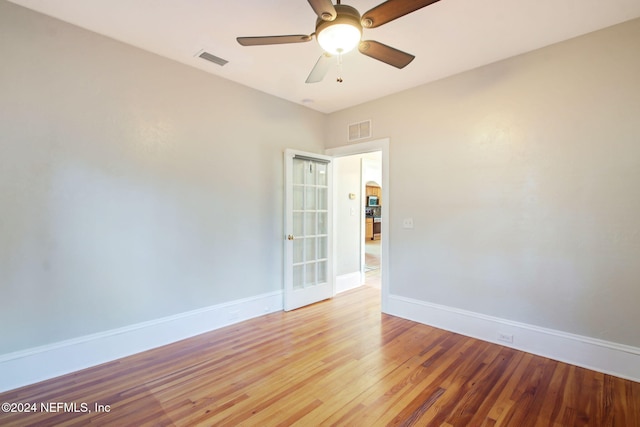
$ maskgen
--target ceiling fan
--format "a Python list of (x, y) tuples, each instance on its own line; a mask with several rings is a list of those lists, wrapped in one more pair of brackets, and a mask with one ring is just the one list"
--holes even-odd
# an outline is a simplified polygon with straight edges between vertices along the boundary
[[(315, 32), (310, 34), (245, 37), (237, 37), (238, 43), (244, 46), (250, 46), (280, 44), (309, 42), (315, 37), (324, 51), (316, 63), (308, 77), (305, 83), (313, 83), (322, 81), (332, 62), (331, 58), (336, 55), (340, 64), (341, 55), (350, 51), (357, 46), (360, 53), (400, 69), (408, 65), (416, 57), (407, 53), (373, 40), (361, 40), (363, 28), (375, 28), (434, 3), (440, 0), (388, 0), (371, 9), (361, 16), (355, 8), (347, 5), (341, 5), (340, 0), (335, 5), (329, 0), (307, 0), (317, 16)], [(343, 80), (338, 76), (338, 82)]]

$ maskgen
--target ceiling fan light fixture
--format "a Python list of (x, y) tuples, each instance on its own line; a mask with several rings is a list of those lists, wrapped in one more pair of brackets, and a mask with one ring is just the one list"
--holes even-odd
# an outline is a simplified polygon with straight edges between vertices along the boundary
[(354, 49), (360, 42), (362, 35), (362, 26), (360, 22), (360, 16), (357, 10), (349, 6), (343, 5), (336, 5), (337, 16), (335, 20), (331, 21), (324, 21), (319, 19), (316, 26), (316, 37), (319, 44), (324, 51), (333, 55), (342, 54), (346, 53)]
[(335, 24), (328, 27), (318, 34), (317, 39), (323, 50), (334, 55), (341, 53), (344, 54), (354, 49), (358, 44), (361, 38), (361, 32), (355, 27), (349, 24)]

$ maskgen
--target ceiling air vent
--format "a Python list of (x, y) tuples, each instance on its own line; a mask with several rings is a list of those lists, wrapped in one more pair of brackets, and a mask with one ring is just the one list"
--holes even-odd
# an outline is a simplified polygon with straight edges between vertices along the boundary
[(201, 58), (214, 63), (218, 65), (223, 66), (229, 62), (208, 52), (204, 51), (199, 51), (201, 52), (198, 52), (197, 56)]
[(371, 120), (370, 120), (360, 122), (351, 124), (348, 127), (348, 141), (354, 141), (371, 137)]

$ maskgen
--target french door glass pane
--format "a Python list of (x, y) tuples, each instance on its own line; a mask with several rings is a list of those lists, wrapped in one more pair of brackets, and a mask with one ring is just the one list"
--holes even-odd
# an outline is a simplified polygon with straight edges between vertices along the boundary
[(318, 225), (317, 234), (322, 235), (323, 235), (327, 234), (328, 230), (327, 217), (327, 213), (318, 213)]
[(317, 284), (316, 279), (316, 263), (308, 263), (305, 267), (305, 279), (304, 281), (305, 287), (312, 286)]
[(327, 282), (328, 232), (328, 189), (327, 164), (313, 161), (294, 158), (293, 191), (293, 232), (295, 237), (293, 244), (293, 277), (294, 289), (313, 286)]
[(318, 164), (312, 161), (308, 161), (304, 163), (306, 163), (305, 170), (306, 180), (305, 180), (307, 185), (316, 185), (317, 181), (316, 174), (317, 176), (317, 170)]
[(317, 209), (320, 210), (326, 210), (328, 209), (327, 204), (327, 198), (328, 200), (327, 193), (328, 189), (325, 187), (319, 187), (318, 190), (318, 196)]
[(326, 271), (327, 273), (327, 263), (326, 261), (322, 261), (317, 264), (317, 283), (320, 284), (327, 282)]
[(294, 240), (293, 243), (293, 262), (295, 263), (299, 263), (304, 261), (304, 246), (303, 244), (304, 240), (300, 239), (298, 240)]
[(305, 261), (315, 261), (316, 259), (316, 239), (314, 238), (305, 238)]
[(319, 163), (316, 165), (317, 175), (317, 185), (326, 186), (327, 186), (327, 164), (323, 163)]
[(305, 190), (305, 209), (308, 210), (313, 210), (317, 209), (316, 204), (316, 194), (317, 190), (316, 187), (306, 187)]
[(326, 259), (328, 255), (327, 254), (327, 246), (328, 238), (326, 237), (321, 237), (316, 240), (318, 240), (317, 253), (317, 258), (320, 259)]
[(293, 210), (300, 210), (304, 209), (304, 186), (298, 185), (294, 185), (293, 188)]
[(303, 236), (304, 234), (304, 224), (303, 222), (304, 214), (300, 212), (294, 212), (293, 215), (293, 232), (294, 236)]
[(314, 212), (306, 212), (305, 215), (304, 235), (307, 236), (315, 236), (317, 233), (316, 225), (317, 214)]
[(305, 170), (306, 162), (303, 160), (293, 158), (293, 178), (292, 180), (294, 185), (297, 184), (304, 184)]

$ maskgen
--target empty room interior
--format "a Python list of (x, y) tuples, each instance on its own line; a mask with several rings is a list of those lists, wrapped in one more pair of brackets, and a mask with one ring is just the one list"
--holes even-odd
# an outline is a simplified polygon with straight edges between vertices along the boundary
[[(640, 426), (640, 3), (636, 0), (531, 0), (351, 1), (305, 0), (198, 2), (0, 0), (0, 425), (234, 425)], [(353, 49), (325, 46), (328, 31), (344, 25), (358, 30)]]

